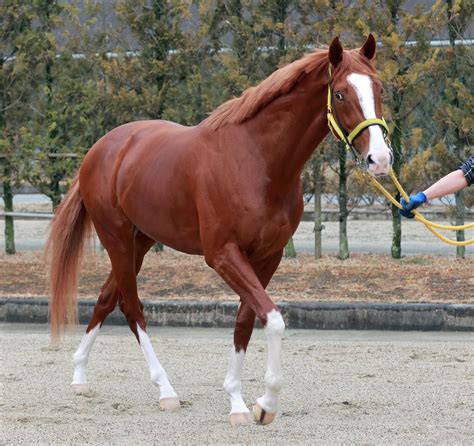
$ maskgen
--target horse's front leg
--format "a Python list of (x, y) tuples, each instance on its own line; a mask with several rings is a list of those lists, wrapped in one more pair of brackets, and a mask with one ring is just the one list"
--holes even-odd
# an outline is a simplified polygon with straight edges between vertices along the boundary
[(239, 311), (234, 338), (234, 349), (231, 355), (230, 366), (224, 384), (225, 389), (229, 394), (231, 402), (231, 423), (236, 424), (241, 424), (247, 421), (248, 410), (241, 396), (240, 376), (245, 352), (252, 330), (256, 314), (265, 329), (268, 345), (268, 358), (267, 371), (265, 375), (266, 391), (265, 395), (258, 399), (255, 408), (255, 415), (258, 423), (267, 424), (273, 421), (277, 411), (278, 397), (281, 385), (281, 371), (280, 358), (281, 340), (285, 326), (281, 315), (276, 306), (265, 291), (264, 287), (269, 281), (281, 258), (281, 253), (272, 261), (273, 269), (271, 274), (263, 274), (260, 279), (248, 259), (235, 244), (227, 244), (212, 258), (207, 258), (208, 262), (241, 298), (242, 303)]
[(282, 378), (281, 367), (281, 342), (285, 327), (282, 316), (278, 310), (272, 310), (267, 316), (267, 322), (265, 326), (265, 334), (267, 339), (268, 349), (268, 355), (267, 368), (265, 376), (266, 392), (262, 397), (258, 398), (254, 408), (254, 413), (257, 423), (265, 425), (271, 423), (276, 415), (278, 402), (278, 396), (280, 391)]

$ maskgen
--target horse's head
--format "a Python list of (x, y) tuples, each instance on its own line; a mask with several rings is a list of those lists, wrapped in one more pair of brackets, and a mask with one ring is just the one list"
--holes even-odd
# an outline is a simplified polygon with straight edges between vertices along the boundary
[(385, 175), (389, 173), (393, 157), (384, 135), (387, 130), (386, 124), (382, 117), (381, 104), (382, 85), (371, 62), (375, 54), (376, 44), (374, 37), (370, 34), (362, 48), (345, 52), (337, 36), (331, 43), (328, 54), (330, 65), (331, 78), (328, 99), (328, 105), (330, 109), (328, 116), (330, 126), (335, 134), (357, 150), (364, 159), (369, 171), (375, 175)]

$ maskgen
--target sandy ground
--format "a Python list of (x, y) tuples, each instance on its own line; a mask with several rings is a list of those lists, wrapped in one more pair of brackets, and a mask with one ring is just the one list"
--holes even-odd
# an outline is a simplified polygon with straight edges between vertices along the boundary
[[(474, 335), (465, 333), (423, 333), (303, 331), (287, 330), (284, 340), (283, 370), (285, 378), (281, 396), (281, 410), (274, 424), (266, 427), (254, 425), (232, 428), (227, 419), (228, 403), (221, 386), (225, 372), (231, 336), (231, 330), (204, 329), (150, 328), (150, 336), (182, 402), (182, 409), (175, 413), (160, 412), (157, 391), (149, 382), (145, 361), (131, 334), (123, 327), (104, 327), (91, 354), (89, 373), (91, 392), (78, 397), (68, 390), (72, 372), (71, 356), (81, 337), (81, 333), (70, 335), (60, 348), (50, 347), (47, 326), (3, 324), (0, 328), (1, 340), (1, 444), (8, 444), (308, 444), (471, 444), (474, 437), (473, 413), (474, 409)], [(249, 405), (262, 393), (265, 357), (263, 331), (257, 330), (249, 348), (243, 380), (244, 398)]]
[[(392, 231), (392, 222), (385, 220), (368, 221), (356, 220), (348, 220), (348, 228), (349, 248), (352, 253), (382, 253), (390, 256)], [(422, 254), (455, 255), (456, 251), (455, 247), (442, 243), (421, 224), (416, 221), (402, 220), (402, 254), (415, 255)], [(39, 250), (44, 248), (49, 222), (44, 220), (15, 220), (15, 233), (16, 247), (18, 251)], [(295, 235), (294, 240), (297, 251), (302, 252), (314, 252), (314, 224), (310, 222), (301, 222)], [(323, 253), (329, 254), (338, 253), (339, 222), (324, 222), (324, 228), (322, 236)], [(474, 258), (474, 245), (470, 245), (466, 249), (467, 258)], [(474, 238), (474, 231), (466, 231), (466, 239)], [(4, 234), (4, 220), (0, 218), (0, 233)], [(4, 250), (4, 237), (0, 235), (0, 250)], [(444, 235), (455, 240), (453, 233), (444, 231)], [(442, 224), (452, 224), (449, 222), (438, 222)]]

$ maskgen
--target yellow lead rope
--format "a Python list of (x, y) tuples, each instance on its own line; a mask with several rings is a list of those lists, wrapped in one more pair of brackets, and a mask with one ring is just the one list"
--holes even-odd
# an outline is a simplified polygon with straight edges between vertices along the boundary
[[(474, 239), (463, 241), (455, 241), (447, 238), (434, 229), (435, 228), (443, 230), (461, 230), (474, 228), (474, 223), (467, 224), (459, 226), (441, 225), (430, 221), (424, 218), (417, 210), (412, 210), (413, 214), (415, 215), (415, 219), (422, 223), (437, 237), (445, 243), (457, 246), (466, 246), (474, 243)], [(398, 208), (401, 209), (403, 208), (380, 183), (373, 176), (366, 172), (362, 172), (363, 176), (393, 204)], [(407, 202), (409, 202), (409, 197), (397, 179), (392, 169), (390, 171), (390, 177), (400, 193)]]
[[(327, 115), (328, 125), (333, 134), (338, 138), (345, 142), (347, 149), (353, 153), (357, 161), (358, 159), (357, 153), (353, 146), (353, 140), (366, 128), (372, 125), (377, 125), (383, 128), (388, 134), (389, 129), (384, 119), (372, 118), (374, 119), (367, 119), (356, 126), (354, 130), (348, 134), (341, 127), (338, 121), (337, 114), (332, 114), (336, 112), (332, 99), (332, 89), (330, 81), (328, 86), (327, 109)], [(424, 218), (417, 210), (412, 210), (416, 220), (422, 223), (437, 237), (445, 243), (457, 246), (466, 246), (474, 243), (474, 239), (463, 241), (457, 241), (451, 240), (439, 233), (436, 229), (447, 230), (462, 230), (474, 228), (474, 223), (457, 226), (441, 225), (430, 221)], [(371, 175), (365, 171), (361, 171), (364, 177), (394, 205), (401, 210), (403, 208), (380, 183)], [(396, 177), (392, 169), (390, 171), (390, 177), (400, 193), (407, 202), (409, 202), (408, 196)], [(329, 65), (329, 78), (332, 79), (331, 67)]]

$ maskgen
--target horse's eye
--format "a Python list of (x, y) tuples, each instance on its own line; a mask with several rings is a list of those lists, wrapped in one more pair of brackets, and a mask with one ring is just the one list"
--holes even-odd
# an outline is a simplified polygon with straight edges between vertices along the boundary
[(338, 101), (343, 101), (344, 99), (344, 98), (343, 94), (339, 91), (337, 91), (336, 93), (335, 91), (335, 96)]

